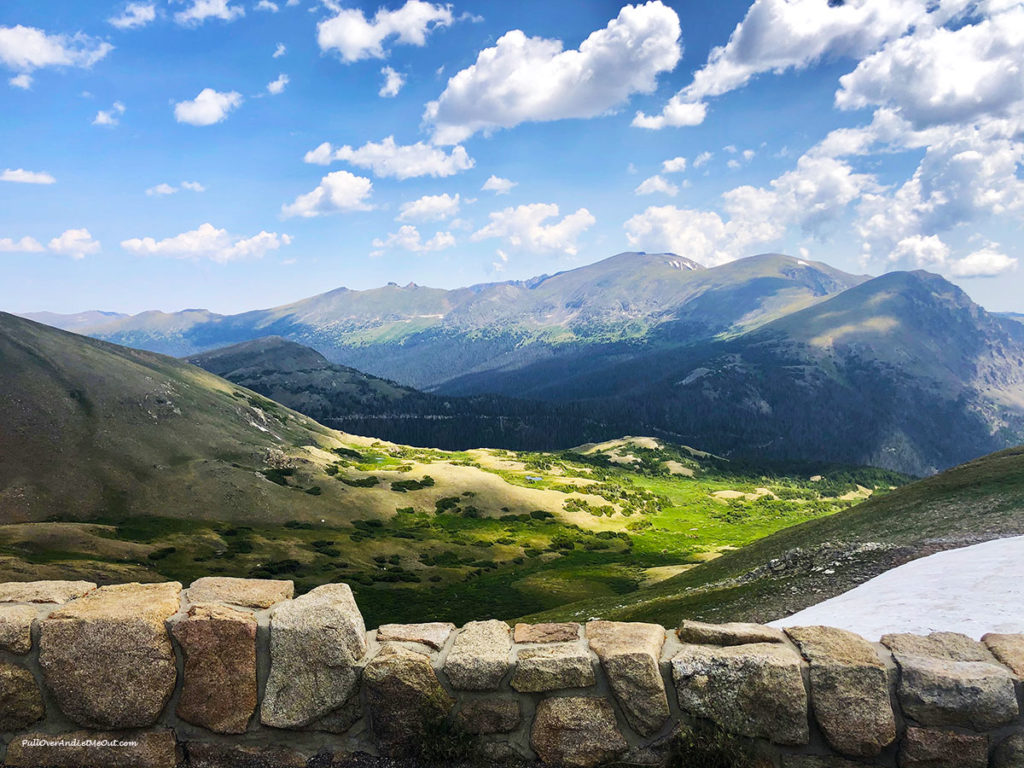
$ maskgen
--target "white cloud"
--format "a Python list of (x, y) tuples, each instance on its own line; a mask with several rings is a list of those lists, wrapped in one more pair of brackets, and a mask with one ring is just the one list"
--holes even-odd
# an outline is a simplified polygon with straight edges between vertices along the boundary
[(386, 239), (375, 239), (372, 244), (374, 248), (383, 249), (395, 248), (415, 252), (439, 251), (456, 245), (455, 237), (449, 232), (438, 232), (426, 242), (421, 241), (421, 236), (417, 228), (411, 225), (404, 225), (395, 233), (389, 233)]
[(679, 173), (684, 172), (687, 166), (687, 158), (680, 156), (663, 161), (662, 166), (662, 171), (665, 173)]
[(93, 238), (86, 228), (81, 229), (71, 229), (67, 230), (59, 236), (51, 239), (48, 245), (49, 249), (56, 253), (69, 256), (77, 261), (88, 255), (100, 252), (101, 244)]
[(898, 243), (888, 258), (889, 263), (897, 269), (940, 269), (944, 267), (950, 256), (950, 247), (937, 236), (933, 235), (928, 236), (914, 235), (903, 239)]
[(716, 212), (676, 208), (675, 206), (650, 207), (629, 219), (624, 226), (630, 244), (647, 251), (676, 253), (708, 266), (718, 265), (736, 259), (730, 248), (732, 238), (728, 226)]
[(277, 43), (274, 53), (272, 54), (272, 58), (279, 58), (285, 55), (287, 51), (285, 44), (281, 43)]
[(693, 167), (696, 168), (702, 167), (704, 165), (712, 159), (713, 155), (710, 151), (704, 151), (697, 155), (693, 163)]
[(335, 6), (337, 15), (318, 23), (318, 43), (322, 51), (336, 50), (347, 63), (369, 58), (384, 58), (387, 54), (383, 43), (394, 36), (397, 43), (419, 46), (425, 45), (427, 35), (436, 29), (451, 25), (454, 19), (449, 5), (437, 5), (419, 0), (408, 0), (402, 7), (392, 11), (380, 8), (371, 20), (359, 9), (345, 9)]
[(232, 21), (245, 15), (245, 9), (239, 5), (233, 6), (229, 4), (231, 0), (191, 0), (192, 5), (188, 8), (175, 14), (175, 20), (182, 25), (199, 25), (211, 18), (220, 19), (224, 21)]
[(55, 183), (56, 179), (51, 174), (44, 172), (35, 172), (22, 169), (5, 169), (0, 175), (0, 181), (5, 181), (9, 182), (47, 185)]
[(545, 224), (548, 220), (559, 216), (559, 205), (538, 203), (509, 208), (489, 214), (490, 223), (472, 235), (471, 240), (476, 241), (493, 238), (502, 238), (512, 246), (537, 253), (559, 252), (574, 256), (578, 251), (578, 237), (597, 222), (586, 208), (581, 208), (557, 222)]
[(399, 221), (440, 221), (457, 215), (460, 209), (461, 199), (457, 192), (453, 197), (446, 193), (438, 195), (426, 195), (416, 200), (402, 204), (400, 208)]
[(201, 183), (192, 181), (184, 181), (180, 184), (182, 189), (196, 192), (205, 192), (205, 187)]
[(1017, 258), (1012, 258), (997, 250), (996, 246), (990, 246), (974, 252), (950, 265), (950, 274), (956, 277), (995, 277), (1017, 269), (1018, 263)]
[(174, 194), (182, 190), (201, 192), (205, 191), (205, 187), (200, 182), (187, 181), (183, 181), (179, 188), (166, 183), (161, 183), (146, 190), (146, 196), (165, 196)]
[(282, 206), (282, 214), (287, 217), (295, 216), (308, 218), (339, 211), (350, 211), (369, 210), (373, 207), (366, 201), (372, 191), (372, 182), (364, 177), (356, 176), (346, 171), (335, 171), (322, 178), (321, 183), (311, 192), (301, 195), (292, 203)]
[(342, 160), (358, 167), (372, 169), (376, 176), (405, 179), (423, 176), (448, 177), (473, 167), (476, 163), (461, 146), (453, 147), (450, 153), (422, 142), (411, 145), (397, 145), (392, 135), (378, 143), (368, 142), (358, 149), (347, 145), (335, 150), (326, 142), (305, 154), (304, 162), (325, 165), (334, 160)]
[(706, 117), (707, 107), (704, 103), (690, 103), (682, 101), (678, 95), (671, 97), (659, 115), (648, 115), (642, 112), (637, 112), (632, 122), (632, 126), (654, 130), (659, 130), (666, 127), (683, 127), (700, 125)]
[(175, 118), (180, 123), (185, 123), (196, 126), (207, 126), (215, 124), (225, 119), (231, 111), (239, 106), (243, 100), (241, 94), (232, 91), (222, 93), (210, 88), (204, 88), (194, 100), (178, 102), (174, 108)]
[(396, 97), (405, 83), (405, 77), (388, 65), (381, 70), (381, 74), (385, 76), (385, 81), (377, 94), (382, 97)]
[[(105, 57), (114, 48), (111, 44), (97, 40), (81, 33), (72, 36), (59, 34), (50, 35), (38, 28), (17, 25), (12, 27), (0, 26), (0, 61), (9, 68), (25, 75), (41, 68), (66, 66), (88, 68)], [(11, 84), (21, 88), (24, 81), (15, 82), (11, 80)]]
[(92, 125), (115, 126), (119, 123), (119, 116), (125, 113), (125, 108), (124, 104), (120, 102), (115, 102), (110, 110), (102, 110), (98, 111), (93, 121)]
[(290, 78), (285, 74), (281, 74), (273, 81), (267, 84), (267, 92), (273, 95), (278, 95), (282, 93), (287, 85), (290, 81)]
[(255, 7), (257, 10), (275, 13), (279, 11), (279, 6), (270, 0), (260, 0)]
[(195, 230), (157, 241), (153, 237), (135, 238), (121, 241), (122, 248), (137, 255), (189, 259), (207, 259), (220, 263), (248, 259), (256, 259), (290, 244), (293, 239), (288, 235), (262, 231), (257, 235), (247, 238), (233, 236), (223, 229), (218, 229), (209, 223), (204, 223)]
[(502, 177), (491, 175), (485, 182), (481, 188), (484, 191), (491, 191), (498, 195), (508, 194), (518, 183)]
[(678, 186), (668, 181), (658, 174), (645, 179), (634, 191), (636, 195), (646, 195), (658, 193), (666, 194), (673, 197), (680, 191)]
[(424, 119), (433, 129), (433, 141), (442, 144), (456, 144), (478, 132), (513, 127), (521, 123), (597, 117), (625, 103), (632, 94), (654, 92), (658, 74), (673, 70), (680, 59), (680, 25), (676, 12), (657, 0), (640, 5), (626, 5), (605, 28), (592, 33), (576, 50), (564, 50), (561, 40), (531, 37), (519, 30), (508, 31), (493, 46), (479, 52), (476, 63), (452, 76), (440, 98), (427, 104)]
[(11, 86), (26, 90), (30, 90), (33, 80), (32, 76), (26, 73), (23, 73), (10, 78), (8, 81)]
[(45, 250), (43, 246), (38, 241), (31, 237), (24, 237), (16, 241), (10, 238), (0, 238), (0, 252), (41, 252)]
[(121, 15), (109, 18), (107, 22), (121, 30), (140, 28), (154, 21), (156, 17), (156, 9), (154, 3), (129, 2)]

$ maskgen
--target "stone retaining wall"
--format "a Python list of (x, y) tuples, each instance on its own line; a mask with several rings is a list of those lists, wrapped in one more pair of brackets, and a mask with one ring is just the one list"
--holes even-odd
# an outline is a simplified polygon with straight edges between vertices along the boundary
[(664, 761), (677, 734), (710, 728), (732, 735), (759, 755), (760, 765), (781, 768), (849, 768), (866, 765), (923, 768), (1020, 768), (1024, 763), (1020, 676), (1024, 675), (1024, 635), (987, 635), (981, 643), (958, 634), (888, 635), (877, 645), (840, 629), (812, 626), (781, 631), (758, 625), (709, 625), (685, 620), (677, 630), (644, 623), (593, 622), (510, 626), (499, 621), (384, 626), (368, 632), (348, 585), (329, 583), (293, 600), (292, 582), (204, 577), (185, 590), (175, 583), (99, 587), (85, 582), (0, 583), (0, 721), (6, 765), (117, 768), (280, 766), (341, 766), (361, 753), (391, 757), (455, 754), (454, 746), (471, 750), (480, 765), (523, 759), (584, 768), (605, 763), (656, 764)]

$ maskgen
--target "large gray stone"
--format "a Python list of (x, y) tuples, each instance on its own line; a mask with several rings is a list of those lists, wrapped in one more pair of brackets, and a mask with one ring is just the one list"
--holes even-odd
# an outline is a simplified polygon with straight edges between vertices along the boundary
[(595, 677), (589, 653), (581, 646), (575, 643), (564, 643), (537, 648), (530, 648), (519, 651), (515, 671), (510, 681), (511, 687), (520, 692), (541, 692), (562, 689), (588, 687), (595, 684)]
[(83, 581), (59, 581), (12, 582), (0, 583), (0, 603), (51, 603), (62, 604), (80, 597), (97, 588), (95, 583)]
[(672, 670), (680, 707), (694, 716), (709, 719), (728, 732), (752, 738), (764, 738), (780, 744), (805, 744), (809, 741), (808, 702), (802, 674), (800, 657), (791, 649), (783, 645), (760, 643), (725, 647), (686, 645), (672, 660)]
[(514, 629), (514, 642), (518, 644), (566, 642), (576, 640), (579, 636), (580, 624), (573, 622), (562, 622), (558, 623), (541, 623), (537, 624), (517, 623)]
[(187, 600), (192, 603), (214, 602), (259, 609), (267, 609), (294, 596), (294, 582), (286, 580), (271, 580), (228, 577), (203, 577), (193, 581), (185, 595)]
[(839, 752), (850, 756), (869, 757), (877, 755), (896, 738), (895, 718), (890, 701), (887, 672), (872, 645), (854, 633), (830, 627), (788, 627), (785, 632), (794, 640), (809, 663), (812, 707), (817, 721), (830, 745)]
[(1018, 731), (1002, 741), (997, 747), (993, 755), (992, 768), (1022, 768), (1024, 764), (1024, 731)]
[(757, 643), (782, 643), (786, 640), (783, 632), (777, 629), (759, 624), (736, 622), (720, 624), (714, 624), (684, 619), (677, 631), (677, 635), (683, 643), (728, 646)]
[(387, 644), (365, 667), (363, 678), (365, 696), (372, 734), (379, 749), (387, 755), (398, 757), (414, 754), (425, 735), (444, 721), (455, 703), (439, 682), (428, 656), (393, 644)]
[(0, 661), (0, 732), (7, 732), (21, 730), (41, 719), (45, 713), (42, 695), (36, 680), (29, 670), (21, 666)]
[[(10, 742), (4, 764), (10, 768), (176, 768), (180, 761), (180, 755), (173, 732), (169, 728), (149, 731), (114, 732), (80, 731), (60, 734), (42, 733), (23, 734)], [(83, 744), (90, 740), (92, 745)]]
[(28, 653), (31, 648), (31, 634), (32, 622), (39, 614), (39, 608), (34, 605), (0, 605), (0, 649), (21, 655)]
[(953, 661), (972, 662), (984, 662), (993, 663), (995, 659), (989, 650), (981, 643), (961, 633), (945, 632), (934, 632), (926, 636), (904, 633), (882, 635), (881, 643), (898, 655), (926, 656)]
[(311, 725), (343, 706), (356, 691), (358, 682), (357, 663), (366, 653), (365, 625), (350, 589), (347, 584), (326, 584), (294, 600), (280, 604), (274, 609), (271, 620), (271, 667), (261, 708), (261, 719), (264, 725), (282, 728), (297, 728)]
[(173, 582), (156, 584), (127, 584), (102, 587), (59, 608), (41, 621), (39, 660), (46, 684), (61, 710), (75, 723), (89, 728), (143, 728), (155, 724), (174, 689), (176, 678), (175, 657), (164, 621), (179, 610), (180, 584)]
[(510, 628), (504, 622), (496, 620), (469, 622), (458, 634), (444, 664), (444, 671), (455, 690), (496, 690), (511, 666), (510, 654), (512, 645)]
[(628, 746), (617, 726), (613, 708), (608, 701), (602, 698), (580, 697), (546, 698), (538, 704), (530, 739), (531, 746), (545, 764), (573, 768), (590, 768), (614, 760), (625, 752)]
[(904, 714), (922, 726), (959, 726), (980, 730), (986, 730), (1009, 722), (1019, 714), (1013, 676), (1002, 666), (981, 662), (960, 662), (931, 657), (895, 655), (901, 672), (898, 693)]
[(901, 743), (898, 755), (898, 765), (902, 768), (988, 768), (988, 741), (986, 736), (979, 734), (968, 734), (936, 729), (909, 727)]
[(982, 641), (999, 662), (1011, 669), (1019, 677), (1024, 679), (1024, 634), (1004, 634), (990, 633), (982, 636)]
[(659, 625), (639, 623), (592, 621), (586, 625), (586, 634), (590, 647), (599, 657), (611, 687), (630, 725), (640, 734), (648, 736), (658, 732), (669, 715), (668, 701), (660, 666), (660, 654), (665, 641), (665, 629)]
[(487, 698), (469, 700), (462, 704), (457, 717), (457, 724), (468, 733), (476, 735), (484, 735), (513, 732), (520, 726), (522, 718), (521, 704), (518, 699), (508, 698), (487, 697)]
[(181, 645), (184, 657), (183, 685), (176, 709), (177, 715), (185, 721), (219, 733), (244, 733), (257, 704), (256, 638), (257, 622), (252, 614), (214, 603), (191, 605), (187, 618), (174, 625), (173, 632)]
[(386, 624), (377, 629), (376, 638), (379, 642), (399, 641), (419, 643), (438, 650), (442, 648), (455, 628), (455, 624), (444, 622), (432, 622), (428, 623), (408, 624)]

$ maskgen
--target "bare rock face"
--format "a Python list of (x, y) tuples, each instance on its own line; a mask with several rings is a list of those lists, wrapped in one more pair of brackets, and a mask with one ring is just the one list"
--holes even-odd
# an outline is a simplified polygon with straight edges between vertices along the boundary
[(568, 642), (578, 639), (580, 626), (577, 622), (562, 622), (558, 623), (547, 623), (533, 624), (519, 623), (514, 626), (514, 643), (545, 643)]
[(21, 666), (0, 661), (0, 732), (7, 732), (21, 730), (43, 718), (45, 711), (41, 692), (35, 679), (29, 670)]
[(989, 650), (981, 643), (961, 633), (945, 632), (934, 632), (926, 636), (903, 633), (883, 635), (880, 642), (897, 655), (925, 656), (953, 661), (993, 663), (995, 659)]
[(512, 732), (520, 726), (522, 718), (521, 704), (517, 699), (505, 698), (485, 698), (472, 700), (463, 704), (457, 716), (457, 724), (468, 733), (476, 735), (483, 735)]
[(890, 702), (887, 672), (871, 644), (856, 634), (840, 629), (816, 626), (787, 628), (786, 633), (794, 640), (809, 663), (812, 707), (817, 721), (830, 745), (839, 752), (850, 756), (869, 757), (877, 755), (896, 738), (895, 718)]
[(192, 605), (187, 618), (174, 626), (173, 632), (182, 647), (184, 658), (183, 686), (176, 710), (178, 716), (185, 721), (219, 733), (243, 733), (257, 705), (256, 638), (257, 622), (252, 614), (216, 604)]
[(899, 768), (988, 768), (988, 741), (986, 736), (979, 734), (967, 734), (937, 729), (910, 727), (901, 743), (898, 758)]
[(805, 744), (809, 742), (808, 702), (803, 680), (799, 655), (784, 645), (760, 643), (719, 648), (697, 645), (687, 645), (672, 659), (672, 670), (680, 707), (694, 716), (709, 719), (728, 732), (752, 738), (765, 738), (780, 744)]
[(250, 608), (265, 609), (292, 598), (294, 594), (294, 585), (292, 581), (236, 578), (232, 577), (203, 577), (194, 581), (185, 594), (188, 601), (193, 604), (212, 602)]
[(781, 630), (759, 624), (738, 622), (719, 624), (712, 624), (684, 619), (677, 631), (677, 635), (683, 643), (728, 646), (758, 643), (784, 643), (785, 637)]
[(388, 756), (399, 757), (414, 753), (427, 731), (446, 718), (455, 703), (441, 685), (428, 656), (400, 646), (388, 644), (364, 668), (363, 681), (372, 734), (379, 749)]
[(593, 621), (586, 624), (586, 634), (590, 647), (599, 657), (613, 691), (631, 727), (643, 735), (651, 735), (659, 731), (669, 714), (668, 700), (660, 668), (660, 654), (665, 641), (665, 631), (660, 625), (640, 623)]
[[(166, 729), (137, 732), (109, 732), (82, 731), (60, 734), (29, 733), (13, 739), (8, 747), (5, 764), (13, 768), (88, 768), (175, 768), (179, 763), (179, 754), (173, 731)], [(132, 741), (133, 745), (88, 746), (79, 743), (86, 740), (97, 742), (109, 742)]]
[(560, 697), (545, 699), (538, 704), (530, 739), (531, 745), (545, 764), (575, 768), (590, 768), (614, 760), (626, 751), (627, 744), (617, 726), (613, 709), (609, 702), (602, 698), (580, 697)]
[(496, 690), (510, 668), (511, 633), (507, 624), (497, 620), (469, 622), (459, 633), (444, 664), (444, 671), (453, 687), (459, 690)]
[(62, 604), (74, 599), (81, 597), (98, 587), (95, 583), (80, 581), (35, 581), (33, 582), (12, 582), (0, 583), (0, 603), (51, 603)]
[(15, 654), (22, 655), (28, 653), (31, 648), (31, 629), (33, 620), (38, 616), (40, 609), (34, 605), (0, 605), (0, 648)]
[(588, 687), (595, 684), (595, 677), (589, 653), (581, 646), (575, 643), (564, 643), (538, 648), (523, 649), (519, 652), (515, 671), (510, 683), (515, 690), (522, 692), (539, 692), (570, 688)]
[(171, 582), (156, 584), (127, 584), (102, 587), (58, 609), (41, 621), (39, 660), (46, 683), (61, 710), (75, 723), (89, 728), (137, 728), (151, 726), (156, 722), (173, 691), (176, 679), (175, 657), (164, 622), (178, 611), (181, 584)]
[(903, 712), (922, 726), (960, 726), (978, 730), (986, 730), (1009, 722), (1020, 714), (1012, 675), (1004, 667), (982, 662), (960, 662), (928, 657), (895, 655), (901, 671), (898, 693)]
[(1024, 678), (1024, 634), (1004, 634), (990, 633), (982, 636), (982, 641), (999, 662), (1011, 669), (1019, 677)]
[(275, 608), (271, 620), (271, 667), (261, 708), (261, 721), (266, 725), (282, 728), (296, 728), (310, 725), (343, 706), (357, 689), (358, 671), (356, 664), (366, 653), (365, 625), (350, 589), (347, 584), (326, 584)]
[(1019, 731), (1000, 743), (993, 753), (992, 768), (1019, 768), (1024, 765), (1024, 731)]
[(377, 629), (376, 639), (380, 642), (399, 641), (419, 643), (439, 651), (445, 644), (455, 628), (455, 624), (444, 622), (429, 622), (431, 623), (407, 624), (386, 624)]

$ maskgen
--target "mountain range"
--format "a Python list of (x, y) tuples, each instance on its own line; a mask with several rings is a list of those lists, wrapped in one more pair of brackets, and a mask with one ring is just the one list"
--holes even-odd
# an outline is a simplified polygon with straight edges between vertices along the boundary
[[(393, 284), (366, 292), (341, 289), (278, 308), (222, 317), (201, 309), (120, 317), (73, 329), (117, 343), (180, 355), (212, 367), (218, 356), (196, 356), (200, 352), (274, 335), (321, 353), (317, 375), (288, 370), (294, 350), (235, 349), (230, 356), (256, 355), (260, 362), (234, 361), (245, 385), (266, 393), (272, 385), (287, 404), (328, 421), (346, 414), (318, 412), (316, 404), (364, 374), (389, 380), (383, 397), (379, 379), (365, 378), (360, 400), (343, 405), (387, 422), (389, 439), (428, 445), (442, 437), (421, 418), (404, 419), (413, 436), (394, 417), (395, 395), (422, 418), (443, 405), (482, 424), (481, 414), (515, 414), (518, 426), (510, 432), (456, 430), (463, 440), (503, 440), (502, 447), (560, 448), (625, 433), (650, 434), (734, 457), (823, 460), (880, 466), (922, 476), (1024, 440), (1024, 326), (1014, 318), (986, 312), (945, 279), (925, 272), (894, 272), (876, 278), (848, 274), (824, 264), (768, 253), (708, 269), (674, 254), (626, 253), (551, 276), (447, 290)], [(231, 369), (210, 368), (234, 380)]]

